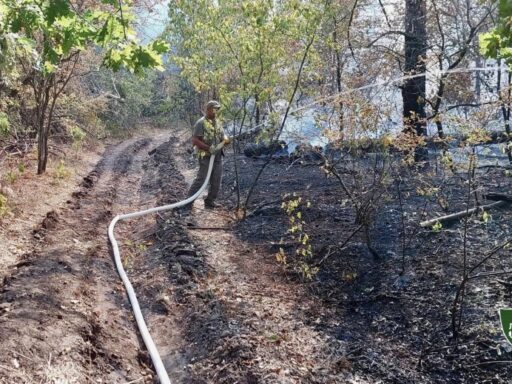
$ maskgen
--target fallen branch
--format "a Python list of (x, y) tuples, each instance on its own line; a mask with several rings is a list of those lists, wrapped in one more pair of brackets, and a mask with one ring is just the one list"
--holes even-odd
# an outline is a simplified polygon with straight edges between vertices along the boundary
[(507, 270), (505, 271), (495, 272), (487, 273), (483, 273), (471, 276), (468, 276), (468, 280), (471, 279), (473, 279), (485, 277), (491, 277), (503, 275), (508, 274), (512, 274), (512, 270)]
[(496, 201), (501, 201), (512, 202), (512, 195), (508, 195), (497, 193), (489, 193), (485, 195), (484, 194), (484, 198), (487, 200)]
[(500, 284), (501, 284), (508, 289), (512, 289), (512, 282), (510, 282), (502, 280), (495, 280)]
[(508, 364), (512, 363), (512, 360), (496, 360), (492, 361), (485, 361), (478, 363), (470, 365), (465, 366), (464, 368), (470, 368), (484, 365), (495, 364)]
[(284, 201), (280, 198), (281, 199), (270, 201), (271, 202), (266, 202), (257, 206), (250, 212), (246, 213), (245, 219), (251, 216), (256, 214), (261, 213), (262, 210), (267, 207), (280, 209), (281, 207), (281, 203)]
[(506, 205), (510, 202), (501, 200), (490, 204), (472, 208), (455, 213), (428, 220), (421, 222), (420, 225), (422, 227), (430, 227), (434, 225), (438, 222), (442, 224), (458, 220), (465, 217), (469, 216), (477, 212), (482, 212), (489, 209), (495, 208)]
[(476, 169), (493, 169), (497, 168), (502, 169), (511, 169), (511, 166), (509, 165), (502, 165), (494, 164), (492, 165), (485, 165), (477, 166)]
[(231, 227), (210, 227), (192, 226), (194, 225), (188, 226), (188, 223), (187, 225), (187, 229), (194, 230), (226, 230), (226, 231), (234, 229)]

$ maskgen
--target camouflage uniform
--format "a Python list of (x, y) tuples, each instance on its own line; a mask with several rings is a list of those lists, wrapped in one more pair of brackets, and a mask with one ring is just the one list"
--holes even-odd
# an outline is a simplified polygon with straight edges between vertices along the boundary
[[(211, 121), (205, 117), (201, 117), (196, 123), (193, 130), (193, 136), (202, 137), (202, 141), (209, 146), (218, 144), (222, 142), (224, 138), (224, 131), (220, 123), (217, 120)], [(208, 194), (205, 200), (205, 205), (213, 205), (214, 201), (217, 197), (221, 186), (222, 172), (222, 161), (223, 153), (221, 152), (215, 156), (209, 187)], [(210, 153), (199, 149), (197, 149), (197, 153), (199, 164), (199, 170), (196, 177), (189, 190), (188, 197), (192, 196), (198, 191), (205, 181), (208, 171), (211, 154)]]

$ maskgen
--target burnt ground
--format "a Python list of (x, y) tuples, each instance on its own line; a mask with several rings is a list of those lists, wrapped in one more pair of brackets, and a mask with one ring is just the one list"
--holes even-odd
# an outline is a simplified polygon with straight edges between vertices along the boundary
[[(504, 383), (510, 381), (512, 349), (502, 334), (498, 313), (499, 308), (509, 307), (511, 295), (510, 274), (471, 279), (467, 286), (458, 337), (454, 340), (451, 325), (451, 310), (454, 297), (462, 279), (465, 220), (449, 224), (438, 232), (418, 227), (419, 220), (465, 209), (467, 197), (466, 171), (460, 171), (456, 176), (433, 165), (427, 169), (402, 172), (400, 191), (403, 203), (400, 207), (396, 183), (385, 183), (380, 187), (375, 217), (371, 230), (371, 242), (381, 257), (377, 261), (369, 250), (361, 232), (345, 243), (358, 227), (353, 207), (347, 203), (348, 197), (334, 177), (326, 177), (320, 163), (298, 160), (292, 166), (288, 161), (273, 163), (266, 169), (253, 198), (253, 207), (258, 207), (239, 225), (239, 236), (257, 246), (263, 246), (267, 254), (274, 254), (283, 246), (292, 261), (285, 270), (292, 279), (301, 279), (293, 270), (293, 254), (298, 245), (290, 241), (289, 218), (279, 206), (279, 198), (294, 193), (312, 203), (308, 209), (304, 202), (301, 207), (307, 233), (314, 250), (310, 264), (319, 266), (319, 271), (311, 281), (304, 281), (308, 297), (317, 302), (308, 317), (319, 332), (332, 336), (346, 347), (345, 356), (351, 371), (363, 378), (363, 382), (408, 383)], [(490, 211), (492, 218), (485, 224), (476, 214), (467, 220), (467, 264), (472, 267), (477, 264), (496, 246), (510, 240), (512, 211), (508, 208)], [(487, 168), (476, 173), (481, 193), (491, 192), (510, 195), (512, 181), (501, 168)], [(496, 254), (470, 275), (512, 271), (510, 245)], [(240, 158), (241, 189), (245, 191), (265, 160)], [(340, 168), (346, 184), (353, 191), (358, 189), (351, 181), (354, 168), (342, 163)], [(417, 190), (426, 186), (439, 187), (439, 192), (431, 196), (425, 196)], [(234, 186), (235, 175), (229, 170), (226, 184)], [(439, 196), (447, 202), (446, 211), (439, 207)], [(371, 167), (359, 171), (372, 179)], [(402, 226), (401, 215), (402, 209), (406, 215)], [(231, 205), (235, 204), (235, 196), (230, 196)]]
[[(233, 155), (226, 156), (222, 209), (204, 211), (202, 201), (197, 201), (191, 215), (184, 216), (171, 212), (120, 223), (116, 232), (125, 266), (137, 293), (145, 318), (174, 383), (507, 383), (512, 372), (509, 363), (512, 350), (501, 333), (497, 311), (511, 301), (508, 274), (475, 279), (469, 283), (463, 309), (461, 333), (455, 342), (452, 338), (450, 308), (462, 275), (464, 220), (436, 232), (416, 226), (420, 218), (441, 214), (436, 196), (420, 196), (417, 187), (441, 182), (452, 212), (464, 205), (463, 180), (446, 175), (403, 173), (402, 208), (408, 213), (403, 226), (394, 183), (384, 183), (371, 233), (372, 244), (382, 258), (376, 261), (360, 232), (344, 243), (357, 227), (355, 213), (335, 178), (327, 178), (318, 163), (280, 161), (268, 165), (256, 190), (246, 219), (235, 218), (236, 192)], [(152, 367), (135, 327), (128, 302), (109, 253), (106, 229), (113, 215), (182, 200), (194, 174), (194, 160), (187, 156), (185, 139), (177, 134), (130, 140), (110, 148), (68, 202), (52, 210), (33, 231), (33, 250), (8, 268), (0, 289), (0, 383), (98, 383), (154, 382)], [(474, 265), (490, 249), (510, 236), (511, 209), (491, 210), (492, 218), (485, 224), (475, 216), (467, 221), (467, 251), (469, 264)], [(310, 281), (293, 269), (296, 245), (289, 235), (289, 218), (280, 206), (284, 194), (294, 192), (312, 204), (302, 206), (305, 233), (309, 234), (313, 255), (307, 262), (320, 268)], [(264, 160), (239, 157), (240, 187), (243, 195)], [(510, 181), (498, 168), (480, 176), (485, 189), (503, 193), (510, 191)], [(475, 272), (480, 273), (510, 269), (510, 248), (499, 252)], [(280, 246), (289, 257), (286, 267), (275, 260)], [(341, 174), (351, 188), (350, 171)]]

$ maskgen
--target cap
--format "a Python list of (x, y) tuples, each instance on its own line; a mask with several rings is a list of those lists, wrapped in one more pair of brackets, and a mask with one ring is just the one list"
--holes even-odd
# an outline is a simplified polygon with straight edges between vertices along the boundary
[(213, 100), (209, 100), (206, 105), (206, 109), (214, 108), (216, 109), (220, 109), (221, 105), (218, 101)]

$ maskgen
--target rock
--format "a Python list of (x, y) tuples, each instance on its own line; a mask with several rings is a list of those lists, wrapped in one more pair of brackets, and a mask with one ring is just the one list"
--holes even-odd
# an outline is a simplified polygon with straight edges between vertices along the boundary
[(322, 148), (321, 146), (314, 146), (302, 144), (298, 145), (290, 156), (291, 158), (296, 159), (302, 158), (305, 161), (312, 162), (323, 161)]
[(260, 144), (253, 143), (247, 144), (244, 149), (244, 153), (247, 157), (251, 157), (270, 156), (279, 157), (288, 156), (288, 148), (287, 143), (281, 140), (268, 143), (258, 143)]
[(59, 221), (59, 217), (57, 213), (56, 212), (52, 210), (53, 211), (48, 212), (45, 218), (43, 219), (42, 226), (45, 229), (54, 229)]

